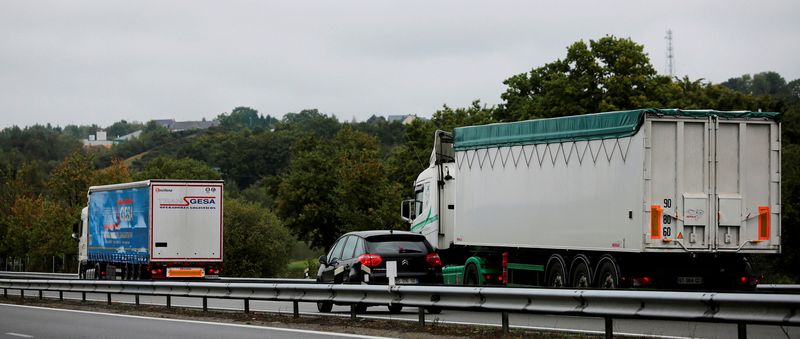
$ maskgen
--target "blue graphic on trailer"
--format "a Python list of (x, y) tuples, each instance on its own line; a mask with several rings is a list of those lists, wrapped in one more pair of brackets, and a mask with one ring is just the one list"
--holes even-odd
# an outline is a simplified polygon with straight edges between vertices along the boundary
[(90, 260), (100, 260), (120, 263), (143, 264), (148, 263), (150, 197), (148, 187), (142, 187), (110, 191), (99, 191), (90, 193), (89, 214), (89, 232), (88, 255)]

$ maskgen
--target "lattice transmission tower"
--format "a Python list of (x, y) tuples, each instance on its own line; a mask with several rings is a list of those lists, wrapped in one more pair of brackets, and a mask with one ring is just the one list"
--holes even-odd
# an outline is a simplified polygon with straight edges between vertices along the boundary
[(665, 71), (672, 79), (675, 75), (674, 55), (673, 44), (673, 37), (672, 30), (668, 29), (666, 33), (667, 47), (666, 52), (665, 67)]

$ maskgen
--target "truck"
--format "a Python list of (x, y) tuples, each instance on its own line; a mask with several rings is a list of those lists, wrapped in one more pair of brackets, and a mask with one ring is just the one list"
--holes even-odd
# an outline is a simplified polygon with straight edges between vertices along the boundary
[(717, 288), (750, 289), (763, 278), (753, 271), (752, 256), (774, 254), (781, 252), (781, 136), (780, 113), (768, 112), (664, 109), (640, 109), (455, 128), (452, 132), (437, 130), (429, 165), (414, 182), (414, 198), (402, 202), (401, 214), (412, 232), (423, 234), (436, 248), (444, 264), (443, 275), (445, 284), (595, 288)]
[(153, 180), (89, 187), (88, 203), (81, 213), (81, 220), (72, 234), (78, 241), (79, 278), (84, 279), (132, 280), (149, 279), (211, 279), (219, 277), (223, 262), (223, 181), (213, 180)]

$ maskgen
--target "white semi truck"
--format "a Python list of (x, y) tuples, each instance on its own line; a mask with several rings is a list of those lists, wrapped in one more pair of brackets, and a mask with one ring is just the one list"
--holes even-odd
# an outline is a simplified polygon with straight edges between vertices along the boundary
[(418, 176), (414, 186), (414, 198), (403, 202), (402, 214), (413, 232), (424, 234), (437, 249), (446, 266), (443, 271), (446, 284), (529, 286), (696, 288), (702, 287), (747, 288), (759, 283), (750, 263), (749, 256), (781, 252), (781, 130), (778, 112), (729, 112), (706, 110), (644, 109), (456, 128), (452, 133), (437, 130), (429, 167)]
[(90, 187), (88, 193), (88, 205), (82, 210), (81, 221), (74, 231), (73, 237), (79, 240), (79, 276), (84, 279), (136, 280), (145, 279), (215, 278), (219, 276), (223, 261), (223, 181), (173, 180), (148, 180), (136, 182)]

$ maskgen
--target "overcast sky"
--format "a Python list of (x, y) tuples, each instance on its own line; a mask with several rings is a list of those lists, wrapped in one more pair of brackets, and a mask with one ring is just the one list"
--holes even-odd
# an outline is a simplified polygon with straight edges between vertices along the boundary
[(0, 1), (0, 127), (41, 123), (109, 125), (118, 120), (139, 121), (161, 118), (184, 120), (210, 119), (237, 106), (248, 106), (273, 117), (311, 107), (345, 120), (363, 120), (372, 115), (409, 114), (429, 116), (443, 104), (461, 107), (478, 98), (490, 105), (499, 103), (504, 79), (565, 56), (565, 47), (578, 40), (598, 39), (606, 35), (631, 38), (644, 46), (658, 72), (665, 73), (666, 29), (673, 29), (676, 74), (718, 82), (743, 74), (772, 70), (791, 80), (800, 78), (800, 1), (559, 1), (556, 5), (537, 1), (288, 1), (277, 3), (262, 1)]

